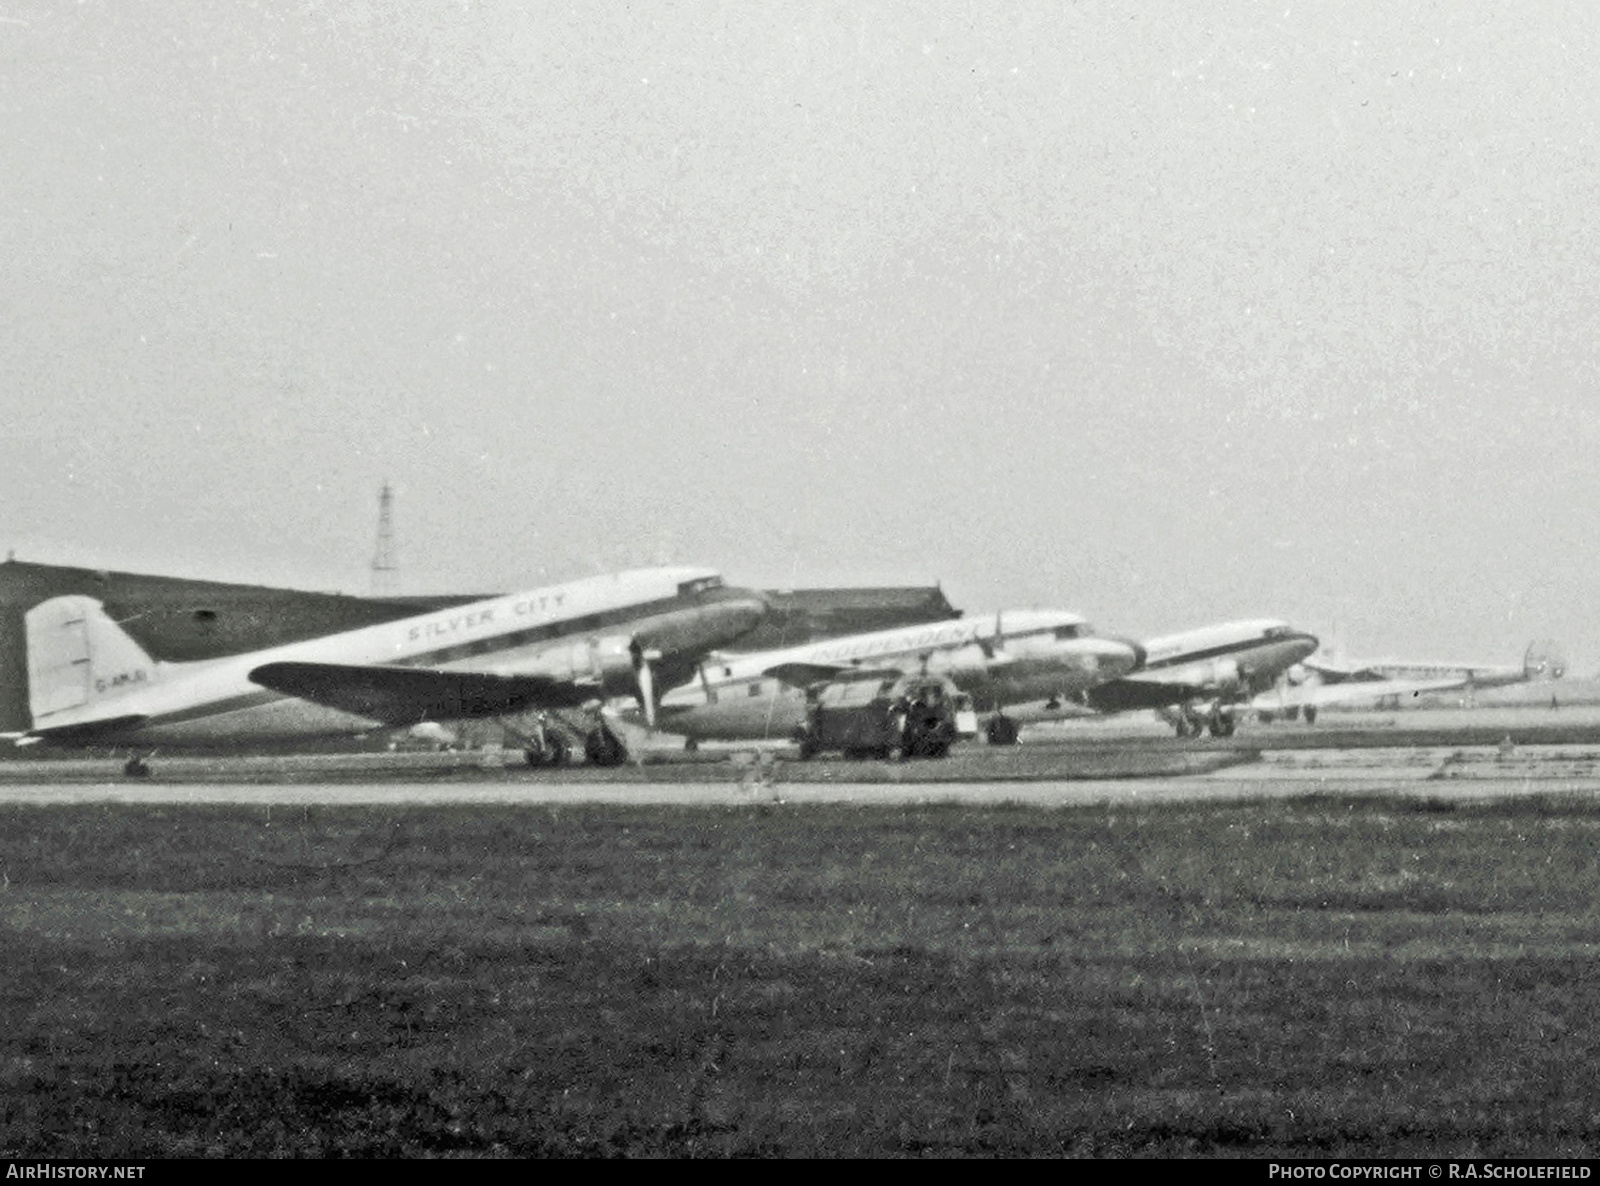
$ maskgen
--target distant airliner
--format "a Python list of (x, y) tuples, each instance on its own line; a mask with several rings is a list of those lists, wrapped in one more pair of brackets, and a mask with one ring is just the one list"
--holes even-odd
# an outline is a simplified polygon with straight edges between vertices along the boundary
[(1536, 680), (1558, 680), (1565, 674), (1565, 662), (1554, 643), (1543, 641), (1530, 644), (1520, 665), (1502, 665), (1402, 660), (1365, 660), (1343, 661), (1319, 653), (1303, 661), (1288, 686), (1259, 697), (1257, 707), (1264, 712), (1303, 712), (1308, 722), (1314, 721), (1318, 709), (1331, 706), (1391, 702), (1396, 705), (1430, 693), (1460, 690), (1468, 692)]
[(1142, 659), (1140, 648), (1126, 641), (1097, 637), (1082, 616), (1057, 611), (1007, 611), (837, 638), (796, 647), (736, 657), (711, 657), (701, 667), (701, 679), (669, 692), (661, 701), (658, 720), (663, 728), (695, 740), (790, 739), (806, 721), (806, 691), (839, 679), (857, 680), (873, 674), (947, 676), (984, 713), (990, 714), (989, 739), (1002, 744), (1016, 740), (1016, 726), (1002, 711), (1007, 705), (1055, 697), (1074, 698), (1096, 685), (1134, 670)]
[(1214, 736), (1230, 736), (1236, 728), (1238, 711), (1254, 696), (1274, 686), (1284, 673), (1316, 650), (1319, 639), (1278, 620), (1249, 620), (1217, 624), (1148, 640), (1144, 645), (1146, 661), (1138, 671), (1089, 690), (1084, 701), (1096, 711), (1111, 712), (1139, 709), (1167, 709), (1179, 737), (1195, 737), (1208, 726)]
[[(22, 744), (41, 741), (72, 745), (224, 746), (363, 733), (378, 727), (438, 727), (435, 723), (598, 706), (607, 697), (634, 694), (652, 721), (660, 691), (692, 677), (703, 654), (755, 628), (766, 612), (765, 599), (755, 591), (726, 587), (717, 572), (694, 568), (657, 568), (595, 577), (213, 661), (174, 663), (156, 661), (91, 598), (73, 594), (45, 601), (25, 614), (32, 729), (10, 737)], [(584, 735), (585, 754), (596, 763), (615, 763), (625, 756), (621, 743), (596, 712)], [(565, 741), (540, 727), (527, 742), (530, 762), (565, 760)]]

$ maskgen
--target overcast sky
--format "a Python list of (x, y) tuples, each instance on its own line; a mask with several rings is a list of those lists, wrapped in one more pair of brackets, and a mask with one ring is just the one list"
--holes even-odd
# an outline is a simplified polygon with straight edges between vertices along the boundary
[(622, 3), (0, 0), (0, 543), (20, 558), (366, 592), (380, 484), (393, 482), (402, 591), (507, 589), (659, 560), (714, 564), (736, 582), (771, 586), (939, 581), (961, 607), (1063, 606), (1118, 632), (1149, 634), (1235, 616), (1276, 615), (1341, 637), (1352, 653), (1511, 661), (1532, 637), (1561, 638), (1580, 674), (1600, 666), (1600, 560), (1592, 546), (1600, 480), (1600, 86), (1600, 7), (1585, 0), (1014, 5), (915, 3)]

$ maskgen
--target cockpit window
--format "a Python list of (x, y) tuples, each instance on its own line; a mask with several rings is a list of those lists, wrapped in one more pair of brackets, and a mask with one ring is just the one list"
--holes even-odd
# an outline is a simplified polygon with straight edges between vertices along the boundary
[(679, 588), (679, 596), (690, 596), (714, 589), (723, 587), (723, 579), (719, 576), (711, 576), (680, 583)]
[(1290, 627), (1280, 625), (1269, 627), (1264, 631), (1264, 637), (1268, 639), (1275, 639), (1287, 637), (1291, 632)]
[(1055, 640), (1073, 640), (1083, 636), (1085, 627), (1078, 625), (1068, 625), (1055, 628), (1054, 635)]

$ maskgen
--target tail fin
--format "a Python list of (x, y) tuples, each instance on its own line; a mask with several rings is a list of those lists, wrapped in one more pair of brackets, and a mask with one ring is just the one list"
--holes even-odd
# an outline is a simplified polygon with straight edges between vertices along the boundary
[(24, 614), (29, 680), (29, 704), (35, 730), (90, 722), (128, 714), (126, 699), (130, 693), (150, 688), (158, 676), (159, 664), (107, 614), (100, 602), (86, 596), (68, 595), (42, 602)]
[(1523, 667), (1525, 679), (1534, 680), (1554, 680), (1562, 678), (1566, 671), (1567, 666), (1566, 657), (1559, 645), (1552, 640), (1539, 640), (1530, 644), (1525, 653)]

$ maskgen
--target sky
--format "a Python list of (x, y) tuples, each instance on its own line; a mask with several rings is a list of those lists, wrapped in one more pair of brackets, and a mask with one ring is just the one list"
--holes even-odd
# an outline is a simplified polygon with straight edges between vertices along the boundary
[(399, 592), (510, 590), (646, 563), (704, 563), (758, 587), (940, 583), (957, 606), (1075, 608), (1105, 631), (1145, 636), (1223, 619), (1282, 616), (1361, 655), (1513, 662), (1533, 638), (1559, 639), (1576, 673), (1600, 671), (1599, 563), (1588, 532), (1600, 497), (1600, 89), (1592, 85), (1600, 9), (1584, 0), (1126, 3), (623, 3), (0, 0), (0, 547), (22, 559), (361, 593), (369, 590), (380, 486), (393, 483)]

